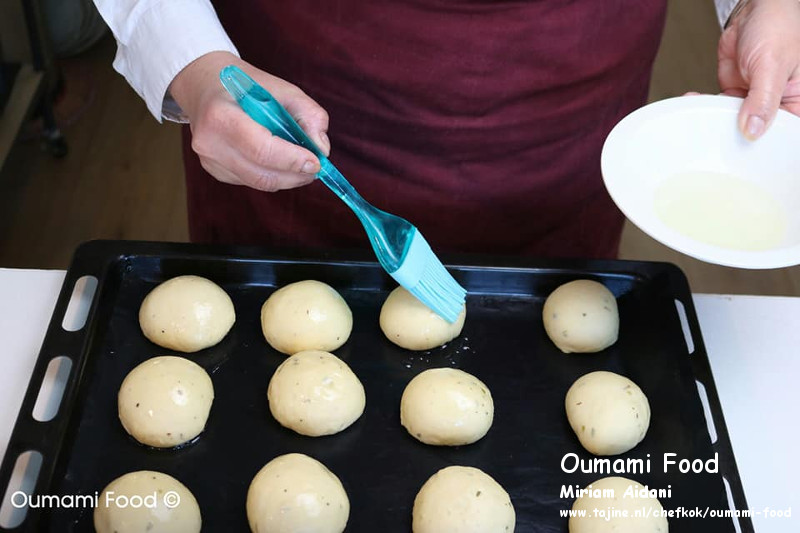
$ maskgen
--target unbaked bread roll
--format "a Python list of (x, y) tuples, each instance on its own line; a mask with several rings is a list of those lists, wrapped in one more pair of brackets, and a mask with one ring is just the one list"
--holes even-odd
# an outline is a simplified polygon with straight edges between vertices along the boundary
[(461, 332), (465, 321), (466, 306), (461, 312), (454, 323), (449, 323), (426, 306), (403, 287), (397, 287), (389, 295), (382, 306), (379, 321), (380, 326), (387, 339), (400, 347), (411, 350), (426, 350), (440, 346), (457, 337)]
[(288, 358), (277, 368), (268, 386), (268, 400), (271, 413), (280, 424), (303, 435), (312, 436), (330, 435), (341, 431), (348, 427), (360, 417), (365, 407), (365, 393), (362, 384), (346, 363), (331, 353), (320, 351), (302, 351)]
[(246, 509), (250, 529), (254, 533), (341, 533), (345, 529), (349, 516), (350, 504), (345, 490), (337, 476), (317, 460), (303, 454), (293, 453), (277, 457), (265, 465), (254, 477), (247, 492)]
[(136, 471), (124, 475), (112, 481), (98, 496), (99, 505), (95, 508), (93, 516), (94, 527), (97, 533), (127, 533), (140, 532), (163, 533), (196, 533), (201, 531), (201, 514), (197, 501), (187, 487), (169, 475), (154, 471)]
[[(668, 520), (663, 514), (663, 508), (656, 497), (639, 497), (639, 491), (645, 488), (635, 481), (620, 477), (607, 477), (594, 482), (584, 488), (593, 490), (591, 497), (584, 495), (575, 500), (572, 509), (576, 511), (584, 511), (584, 517), (572, 516), (569, 520), (569, 533), (668, 533)], [(595, 509), (606, 511), (606, 516), (595, 513)], [(613, 496), (603, 496), (604, 491), (613, 491)], [(609, 516), (612, 509), (616, 512), (614, 517)], [(625, 496), (626, 491), (631, 491), (629, 496)], [(626, 512), (627, 518), (621, 515)]]
[(577, 280), (562, 285), (552, 292), (546, 300), (543, 309), (543, 322), (547, 335), (563, 353), (587, 353), (600, 351), (614, 344), (618, 338), (619, 322), (617, 303), (613, 294), (603, 284), (590, 280)]
[(412, 533), (513, 533), (515, 526), (515, 511), (508, 493), (491, 477), (477, 468), (461, 466), (451, 466), (440, 470), (425, 482), (414, 500), (412, 526)]
[(235, 312), (233, 304), (226, 292), (210, 280), (196, 276), (187, 275), (174, 278), (160, 284), (146, 296), (139, 310), (139, 322), (143, 333), (152, 342), (160, 346), (173, 350), (190, 353), (215, 345), (223, 339), (235, 322)]
[(262, 307), (261, 314), (262, 330), (267, 341), (274, 349), (289, 355), (308, 350), (321, 350), (329, 352), (335, 350), (344, 344), (349, 338), (353, 326), (352, 313), (346, 302), (336, 290), (324, 283), (312, 279), (287, 285), (273, 292)]
[(648, 429), (650, 420), (650, 407), (646, 396), (634, 382), (623, 376), (608, 371), (597, 371), (585, 375), (576, 380), (567, 392), (565, 404), (569, 424), (586, 450), (596, 455), (614, 455), (627, 452), (642, 441)]
[(207, 372), (197, 364), (185, 358), (172, 356), (163, 356), (150, 359), (138, 365), (124, 379), (118, 394), (118, 415), (125, 430), (139, 442), (156, 447), (173, 447), (192, 440), (202, 432), (206, 423), (214, 397), (213, 384)]
[(454, 368), (438, 368), (424, 371), (412, 379), (406, 387), (401, 398), (401, 423), (412, 436), (424, 443), (434, 445), (448, 445), (453, 446), (470, 444), (482, 438), (488, 431), (492, 424), (494, 411), (493, 400), (488, 387), (473, 375)]

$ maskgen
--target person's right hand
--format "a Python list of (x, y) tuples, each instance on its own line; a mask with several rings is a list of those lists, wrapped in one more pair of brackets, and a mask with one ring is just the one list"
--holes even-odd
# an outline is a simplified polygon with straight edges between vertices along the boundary
[(198, 155), (203, 168), (221, 182), (246, 186), (270, 192), (297, 187), (310, 183), (321, 167), (317, 157), (309, 151), (277, 137), (251, 119), (235, 102), (220, 83), (219, 74), (223, 67), (233, 64), (239, 67), (270, 92), (280, 102), (315, 143), (328, 155), (330, 150), (330, 144), (327, 136), (328, 116), (325, 110), (296, 86), (260, 70), (227, 52), (212, 52), (197, 59), (182, 70), (170, 84), (170, 93), (189, 119), (192, 135), (192, 148)]

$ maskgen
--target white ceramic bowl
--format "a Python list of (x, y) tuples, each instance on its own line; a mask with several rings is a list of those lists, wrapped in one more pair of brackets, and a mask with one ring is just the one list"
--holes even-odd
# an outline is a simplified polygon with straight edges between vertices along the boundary
[[(700, 95), (667, 99), (643, 107), (624, 118), (610, 133), (603, 148), (601, 163), (604, 182), (613, 200), (629, 220), (650, 236), (671, 248), (704, 261), (728, 266), (757, 269), (782, 267), (800, 264), (800, 118), (781, 110), (768, 131), (756, 142), (747, 141), (737, 130), (737, 115), (742, 99), (724, 96)], [(686, 189), (684, 197), (703, 210), (699, 218), (696, 210), (690, 226), (702, 233), (723, 219), (714, 219), (721, 206), (736, 206), (737, 219), (724, 227), (731, 228), (745, 222), (749, 226), (740, 228), (724, 246), (711, 239), (698, 239), (696, 232), (678, 231), (676, 224), (666, 224), (662, 211), (657, 213), (656, 204), (663, 201), (665, 184), (677, 183), (673, 177), (688, 173), (714, 173), (721, 178), (728, 174), (738, 184), (748, 186), (727, 187), (712, 199)], [(776, 241), (759, 249), (743, 249), (735, 239), (753, 229), (756, 239), (761, 238), (759, 220), (770, 218), (754, 214), (753, 210), (770, 204), (755, 201), (762, 197), (771, 201), (783, 223), (781, 231), (769, 232)], [(693, 179), (680, 181), (685, 184), (698, 183)], [(738, 200), (727, 197), (738, 191)]]

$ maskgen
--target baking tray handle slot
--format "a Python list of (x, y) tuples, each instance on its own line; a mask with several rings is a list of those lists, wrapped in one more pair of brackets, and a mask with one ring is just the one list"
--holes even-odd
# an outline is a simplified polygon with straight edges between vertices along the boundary
[(32, 413), (33, 418), (40, 422), (48, 422), (53, 419), (57, 415), (71, 371), (73, 365), (71, 358), (64, 356), (59, 356), (51, 359), (47, 367), (46, 372), (41, 384), (37, 398)]
[(94, 296), (98, 285), (98, 281), (97, 277), (89, 275), (84, 275), (78, 279), (75, 283), (72, 294), (63, 318), (62, 327), (65, 331), (74, 332), (81, 330), (85, 326)]
[(712, 444), (716, 444), (718, 440), (718, 436), (706, 389), (706, 388), (700, 380), (695, 380), (701, 402), (703, 406), (704, 414)]
[(682, 301), (676, 298), (675, 303), (681, 326), (686, 343), (688, 352), (690, 355), (694, 353), (695, 349), (695, 344), (686, 312), (686, 308)]
[(39, 451), (30, 450), (20, 454), (16, 462), (0, 508), (0, 530), (11, 530), (21, 525), (25, 519), (28, 509), (28, 497), (33, 494), (37, 479), (43, 463), (43, 456)]
[(742, 526), (740, 523), (740, 518), (736, 518), (736, 513), (737, 507), (734, 499), (732, 490), (727, 478), (724, 474), (722, 477), (724, 484), (726, 492), (728, 504), (732, 512), (732, 519), (736, 533), (742, 533)]

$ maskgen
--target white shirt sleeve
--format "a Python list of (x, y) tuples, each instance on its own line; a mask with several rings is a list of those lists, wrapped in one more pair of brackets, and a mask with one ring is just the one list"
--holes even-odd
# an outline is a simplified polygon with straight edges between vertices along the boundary
[(149, 110), (160, 123), (163, 118), (180, 119), (180, 109), (167, 94), (168, 87), (176, 75), (187, 65), (202, 55), (214, 51), (229, 51), (238, 56), (238, 52), (223, 28), (209, 0), (95, 0), (96, 6), (113, 33), (118, 43), (117, 53), (113, 65), (116, 71), (120, 73), (144, 100)]
[(721, 28), (724, 28), (728, 20), (736, 5), (738, 4), (739, 0), (715, 0), (715, 4), (717, 12), (719, 23)]

